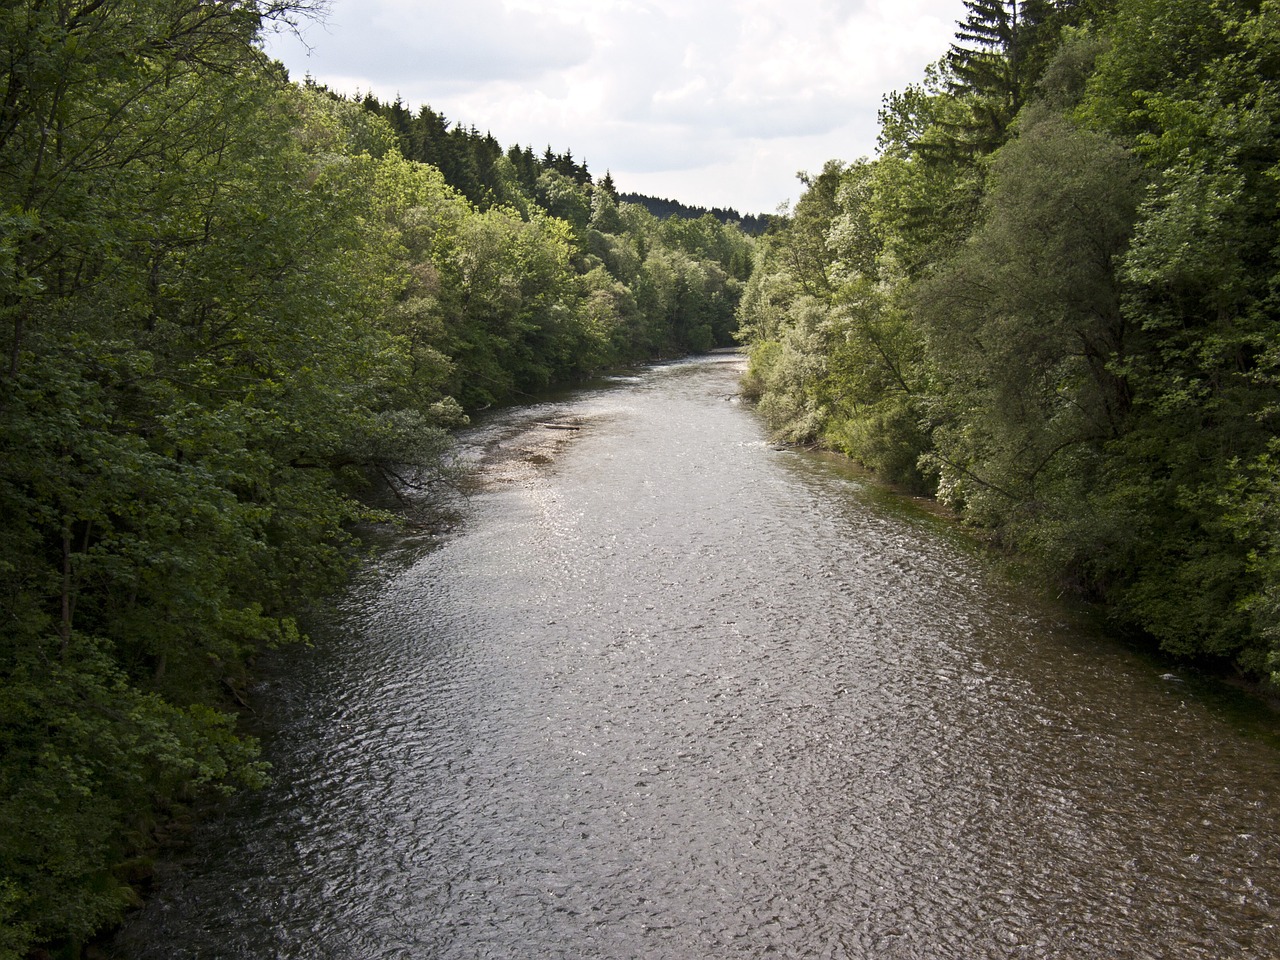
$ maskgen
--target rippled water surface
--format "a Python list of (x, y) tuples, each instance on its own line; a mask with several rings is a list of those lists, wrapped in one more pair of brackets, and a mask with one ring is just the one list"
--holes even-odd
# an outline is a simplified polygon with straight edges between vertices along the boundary
[(1244, 735), (1193, 687), (1108, 644), (990, 569), (946, 525), (880, 494), (833, 460), (771, 448), (751, 411), (733, 400), (741, 361), (726, 356), (675, 365), (491, 421), (470, 436), (485, 482), (469, 499), (464, 524), (435, 548), (405, 543), (354, 592), (343, 622), (277, 662), (259, 693), (277, 782), (205, 825), (183, 863), (163, 873), (154, 898), (116, 941), (116, 956), (137, 958), (603, 958), (834, 957), (869, 958), (1264, 958), (1280, 956), (1280, 763), (1269, 743)]

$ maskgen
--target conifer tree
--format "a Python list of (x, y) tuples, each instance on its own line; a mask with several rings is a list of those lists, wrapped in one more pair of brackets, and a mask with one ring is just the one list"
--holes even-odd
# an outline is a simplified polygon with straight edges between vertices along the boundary
[(1043, 67), (1045, 28), (1054, 9), (1050, 0), (964, 0), (968, 16), (959, 23), (956, 38), (946, 57), (946, 64), (952, 75), (949, 85), (952, 93), (965, 101), (970, 116), (949, 130), (948, 144), (955, 152), (982, 155), (992, 152), (1004, 141), (1008, 127), (1026, 100)]

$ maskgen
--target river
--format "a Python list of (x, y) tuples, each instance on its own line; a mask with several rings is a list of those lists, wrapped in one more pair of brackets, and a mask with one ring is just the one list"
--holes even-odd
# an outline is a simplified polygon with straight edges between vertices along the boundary
[(1170, 675), (992, 563), (949, 523), (866, 482), (835, 458), (772, 447), (754, 413), (735, 398), (741, 358), (724, 354), (655, 368), (487, 420), (464, 438), (480, 476), (457, 530), (438, 538), (402, 537), (354, 588), (337, 623), (316, 632), (314, 648), (276, 655), (256, 693), (275, 783), (203, 823), (182, 859), (159, 873), (153, 896), (115, 940), (116, 958), (692, 958), (1267, 958), (1280, 956), (1280, 754), (1204, 684)]

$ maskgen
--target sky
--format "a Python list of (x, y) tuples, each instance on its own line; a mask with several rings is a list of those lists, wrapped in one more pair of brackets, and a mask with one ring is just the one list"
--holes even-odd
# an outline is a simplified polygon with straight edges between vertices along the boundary
[(298, 35), (279, 33), (267, 36), (267, 51), (285, 64), (295, 81), (307, 75), (345, 95), (372, 93), (383, 102), (400, 98), (411, 110), (427, 104), (450, 120), (491, 133), (506, 148), (514, 143), (560, 154), (568, 150), (598, 178), (608, 170), (619, 190), (669, 198), (694, 206), (732, 208), (743, 214), (773, 213), (802, 194), (798, 171), (819, 172), (828, 159), (851, 161), (874, 154), (882, 95), (921, 80), (925, 67), (945, 54), (964, 9), (963, 0), (328, 0), (325, 16), (302, 21)]

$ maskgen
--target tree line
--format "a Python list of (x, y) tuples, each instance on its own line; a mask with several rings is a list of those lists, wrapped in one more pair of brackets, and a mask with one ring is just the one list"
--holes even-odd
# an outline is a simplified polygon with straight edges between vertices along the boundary
[(22, 958), (38, 944), (57, 944), (65, 957), (135, 903), (158, 825), (196, 798), (260, 783), (267, 774), (233, 709), (256, 654), (301, 639), (305, 618), (339, 587), (363, 551), (353, 525), (394, 519), (368, 504), (373, 484), (426, 489), (439, 482), (449, 434), (471, 408), (504, 401), (623, 362), (701, 350), (730, 341), (738, 299), (751, 267), (750, 240), (712, 218), (666, 223), (557, 163), (532, 171), (506, 154), (494, 157), (483, 203), (472, 199), (441, 166), (405, 156), (404, 135), (378, 111), (289, 78), (261, 52), (260, 32), (306, 14), (307, 0), (79, 0), (54, 4), (23, 0), (0, 11), (0, 517), (0, 958)]
[(917, 84), (885, 96), (877, 157), (829, 164), (804, 180), (805, 194), (763, 244), (739, 314), (750, 353), (749, 387), (775, 432), (787, 440), (832, 446), (912, 491), (934, 495), (1004, 544), (1035, 560), (1053, 581), (1104, 603), (1116, 624), (1173, 655), (1265, 682), (1280, 666), (1280, 346), (1276, 214), (1280, 186), (1280, 3), (1252, 0), (968, 0), (953, 44)]
[[(583, 187), (596, 183), (586, 162), (575, 160), (571, 149), (558, 154), (548, 145), (540, 156), (530, 146), (512, 145), (505, 152), (491, 132), (481, 134), (477, 127), (454, 123), (425, 104), (414, 113), (400, 98), (386, 104), (370, 92), (357, 99), (363, 108), (384, 118), (396, 133), (401, 151), (407, 158), (431, 164), (441, 170), (448, 182), (481, 208), (504, 202), (512, 177), (527, 195), (536, 195), (541, 172), (556, 171)], [(762, 234), (768, 226), (768, 215), (743, 215), (733, 208), (706, 208), (636, 193), (619, 193), (609, 171), (597, 182), (616, 202), (639, 205), (662, 221), (674, 216), (693, 221), (709, 214), (725, 225), (735, 225), (750, 236)], [(324, 89), (307, 78), (307, 86)]]
[(638, 204), (660, 219), (676, 216), (686, 219), (697, 219), (709, 214), (722, 223), (735, 224), (745, 233), (752, 236), (758, 236), (767, 230), (771, 221), (771, 215), (756, 214), (742, 215), (734, 208), (706, 208), (698, 206), (691, 206), (671, 199), (654, 197), (633, 193), (625, 193), (618, 195), (621, 202)]

